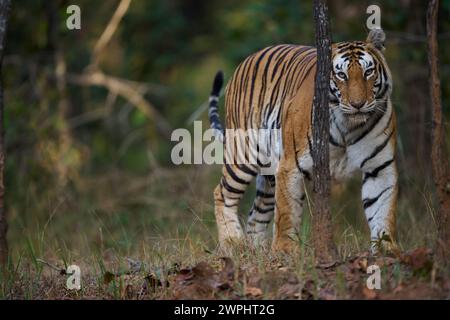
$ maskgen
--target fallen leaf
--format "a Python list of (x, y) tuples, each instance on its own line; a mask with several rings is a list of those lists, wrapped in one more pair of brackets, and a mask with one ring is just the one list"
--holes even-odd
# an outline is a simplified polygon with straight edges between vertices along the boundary
[(433, 265), (432, 256), (432, 250), (428, 248), (418, 248), (414, 250), (403, 254), (401, 258), (402, 262), (412, 267), (412, 268), (415, 273), (422, 272), (429, 273), (431, 270)]
[(285, 282), (278, 290), (277, 297), (280, 299), (302, 299), (307, 300), (314, 299), (315, 284), (313, 280), (308, 280), (303, 284), (299, 281), (297, 276), (291, 272), (287, 274)]
[(221, 259), (224, 263), (224, 265), (220, 273), (220, 276), (224, 279), (222, 280), (230, 281), (230, 282), (234, 280), (235, 272), (234, 262), (230, 258), (226, 257), (222, 257)]
[(318, 295), (318, 299), (325, 300), (336, 300), (336, 296), (335, 291), (331, 288), (322, 288), (321, 290), (320, 288)]
[(247, 296), (254, 297), (252, 298), (258, 297), (263, 295), (263, 293), (261, 289), (257, 287), (246, 287), (245, 291), (245, 295)]
[(372, 290), (367, 288), (368, 287), (363, 287), (362, 291), (363, 295), (366, 299), (368, 299), (372, 300), (377, 298), (377, 294), (376, 290)]
[(175, 278), (173, 288), (173, 296), (177, 299), (210, 299), (219, 294), (226, 294), (231, 291), (233, 283), (235, 271), (233, 261), (229, 258), (223, 258), (221, 259), (224, 263), (222, 269), (217, 272), (205, 261), (200, 262), (192, 268), (184, 269), (179, 271)]
[(374, 263), (375, 264), (379, 266), (381, 269), (381, 267), (390, 266), (394, 264), (399, 261), (395, 258), (386, 256), (384, 257), (377, 257), (377, 258)]
[(332, 262), (325, 263), (321, 263), (317, 264), (317, 267), (321, 269), (328, 269), (333, 267), (337, 265), (338, 263), (338, 261), (330, 261)]
[(104, 284), (108, 284), (115, 279), (116, 275), (108, 271), (106, 271), (103, 276), (103, 280)]
[(404, 290), (405, 288), (403, 284), (399, 284), (392, 292), (395, 294), (397, 294)]
[(314, 281), (315, 280), (308, 279), (304, 284), (302, 289), (301, 294), (302, 299), (308, 300), (310, 299), (314, 299), (316, 289), (316, 285)]
[[(302, 289), (300, 284), (286, 283), (280, 287), (277, 293), (278, 298), (281, 299), (299, 299), (301, 296), (303, 299), (302, 294)], [(305, 299), (309, 299), (309, 295), (308, 297), (304, 298)]]
[(362, 258), (357, 258), (353, 264), (354, 268), (359, 270), (363, 270), (361, 271), (366, 272), (368, 264), (368, 259), (365, 257), (360, 257)]

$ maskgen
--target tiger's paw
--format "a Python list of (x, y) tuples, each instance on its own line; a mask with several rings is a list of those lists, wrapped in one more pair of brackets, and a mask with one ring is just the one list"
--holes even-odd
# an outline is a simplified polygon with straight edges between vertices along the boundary
[(373, 255), (396, 255), (396, 256), (400, 254), (400, 250), (398, 246), (391, 236), (385, 233), (383, 233), (383, 234), (375, 239), (371, 240), (371, 251)]
[(245, 238), (240, 236), (236, 237), (225, 237), (219, 240), (219, 252), (223, 255), (229, 256), (233, 254), (233, 253), (241, 248), (245, 245)]
[(274, 239), (274, 240), (272, 244), (272, 251), (276, 253), (279, 252), (290, 254), (295, 253), (298, 248), (296, 242), (289, 238), (282, 238), (278, 239)]
[(265, 233), (261, 232), (257, 233), (247, 233), (247, 239), (248, 239), (250, 244), (255, 248), (260, 247), (266, 247), (268, 243), (268, 239)]

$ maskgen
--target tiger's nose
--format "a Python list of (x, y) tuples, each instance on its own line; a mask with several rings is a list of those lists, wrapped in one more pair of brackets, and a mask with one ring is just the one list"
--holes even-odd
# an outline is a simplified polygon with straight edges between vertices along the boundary
[(351, 101), (351, 106), (357, 109), (358, 109), (362, 108), (365, 104), (365, 101)]

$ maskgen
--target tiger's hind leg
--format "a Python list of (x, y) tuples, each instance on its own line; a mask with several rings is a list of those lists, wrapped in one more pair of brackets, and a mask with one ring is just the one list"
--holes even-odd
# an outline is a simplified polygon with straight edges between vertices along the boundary
[(252, 207), (249, 213), (246, 232), (247, 234), (255, 245), (262, 244), (267, 237), (267, 229), (274, 215), (275, 199), (275, 177), (271, 175), (264, 176), (259, 174), (256, 179), (256, 196)]
[(238, 209), (239, 203), (242, 198), (247, 187), (256, 175), (256, 170), (246, 165), (240, 165), (224, 164), (222, 172), (222, 177), (220, 182), (214, 191), (215, 205), (215, 215), (218, 228), (218, 233), (220, 245), (225, 248), (234, 243), (238, 243), (243, 239), (244, 235), (238, 216)]
[(295, 249), (296, 242), (298, 242), (298, 237), (300, 226), (304, 200), (305, 200), (304, 175), (300, 169), (290, 163), (281, 162), (276, 177), (276, 206), (274, 224), (274, 233), (272, 247), (275, 251), (283, 251), (288, 253)]

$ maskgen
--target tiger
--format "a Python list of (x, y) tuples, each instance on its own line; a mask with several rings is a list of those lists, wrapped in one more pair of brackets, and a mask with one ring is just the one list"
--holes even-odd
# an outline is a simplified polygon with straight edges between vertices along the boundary
[[(265, 48), (249, 56), (238, 66), (224, 90), (225, 104), (225, 130), (220, 119), (218, 107), (219, 97), (224, 81), (223, 71), (219, 71), (215, 76), (209, 100), (209, 119), (211, 127), (224, 144), (225, 154), (228, 131), (239, 129), (253, 129), (270, 128), (279, 130), (280, 134), (276, 140), (279, 154), (276, 170), (271, 174), (263, 174), (261, 163), (236, 163), (232, 161), (224, 162), (220, 181), (214, 191), (214, 212), (218, 229), (219, 244), (224, 247), (247, 239), (259, 245), (268, 239), (268, 226), (274, 216), (271, 248), (276, 251), (287, 252), (294, 250), (306, 197), (305, 185), (311, 180), (313, 164), (311, 153), (312, 147), (312, 117), (317, 58), (316, 48), (302, 45), (282, 44)], [(329, 92), (329, 102), (330, 128), (329, 133), (330, 174), (334, 181), (341, 181), (357, 173), (362, 174), (361, 196), (363, 209), (370, 230), (371, 250), (376, 252), (380, 247), (390, 249), (395, 244), (396, 208), (398, 189), (398, 177), (395, 154), (396, 144), (396, 119), (390, 96), (392, 92), (392, 76), (384, 56), (385, 33), (380, 27), (369, 31), (366, 41), (334, 42), (331, 46), (331, 70)], [(238, 207), (246, 189), (256, 176), (256, 194), (248, 216), (245, 231), (239, 222)]]

